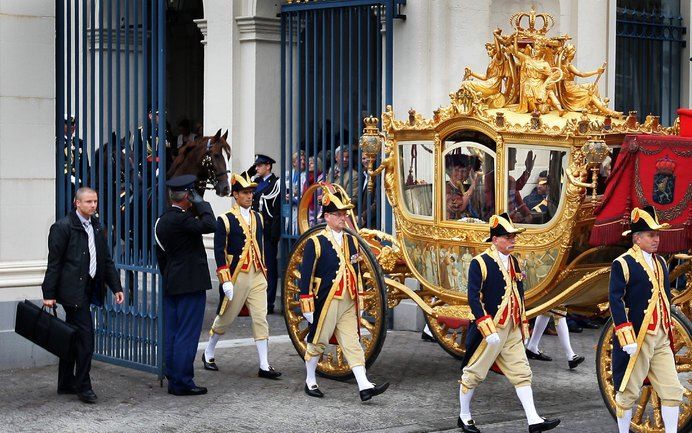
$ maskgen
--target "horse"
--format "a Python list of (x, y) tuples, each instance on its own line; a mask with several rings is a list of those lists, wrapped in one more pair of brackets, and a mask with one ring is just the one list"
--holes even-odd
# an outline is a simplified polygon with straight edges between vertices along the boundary
[(227, 168), (227, 161), (231, 155), (231, 148), (227, 141), (228, 130), (222, 136), (220, 128), (214, 136), (199, 137), (181, 147), (166, 174), (167, 179), (181, 175), (189, 174), (197, 176), (197, 183), (195, 188), (199, 194), (203, 195), (205, 189), (213, 189), (219, 197), (225, 197), (230, 195), (230, 186), (228, 176), (230, 172)]

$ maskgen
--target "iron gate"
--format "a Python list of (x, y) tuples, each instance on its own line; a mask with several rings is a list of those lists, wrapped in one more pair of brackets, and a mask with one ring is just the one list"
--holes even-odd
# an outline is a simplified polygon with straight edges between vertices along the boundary
[(89, 186), (99, 193), (99, 217), (106, 230), (109, 244), (125, 293), (125, 303), (116, 306), (109, 295), (102, 307), (91, 306), (95, 329), (95, 357), (102, 361), (163, 375), (162, 288), (151, 236), (153, 224), (164, 205), (166, 158), (166, 127), (165, 102), (165, 0), (56, 0), (56, 217), (60, 218), (72, 210), (75, 190), (81, 186)]
[[(283, 228), (284, 252), (288, 251), (297, 238), (297, 206), (307, 186), (320, 180), (335, 181), (335, 171), (353, 174), (340, 177), (350, 185), (343, 185), (356, 203), (361, 226), (391, 230), (391, 212), (381, 210), (382, 192), (378, 181), (373, 192), (367, 191), (358, 140), (363, 128), (363, 118), (369, 115), (380, 116), (383, 108), (392, 101), (392, 74), (393, 20), (404, 16), (397, 13), (405, 0), (352, 0), (348, 1), (325, 0), (310, 2), (284, 4), (281, 10), (281, 72), (282, 76), (281, 99), (281, 165), (283, 177), (282, 194), (283, 199), (282, 213), (285, 223)], [(315, 197), (310, 214), (311, 222), (317, 222), (320, 207)], [(342, 156), (343, 165), (334, 159), (337, 149)]]
[(637, 110), (641, 122), (647, 114), (661, 115), (661, 123), (670, 125), (676, 117), (676, 109), (680, 107), (681, 77), (681, 61), (685, 40), (686, 28), (680, 13), (680, 0), (664, 0), (653, 2), (643, 2), (639, 0), (618, 0), (616, 32), (616, 96), (615, 101), (617, 110)]

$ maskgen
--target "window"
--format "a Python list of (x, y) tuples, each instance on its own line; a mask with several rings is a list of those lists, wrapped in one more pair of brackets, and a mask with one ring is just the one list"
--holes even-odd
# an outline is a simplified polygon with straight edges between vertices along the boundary
[(564, 182), (564, 168), (567, 162), (567, 152), (563, 150), (531, 146), (517, 146), (509, 145), (507, 151), (507, 157), (506, 200), (504, 209), (508, 212), (513, 222), (520, 224), (544, 224), (550, 221), (556, 214), (563, 196)]
[(432, 217), (433, 204), (434, 178), (434, 144), (431, 140), (426, 142), (408, 142), (399, 144), (399, 158), (401, 162), (400, 171), (400, 180), (404, 206), (411, 214), (419, 216)]
[(469, 131), (460, 131), (453, 134), (445, 140), (445, 148), (443, 153), (444, 175), (445, 188), (443, 193), (444, 207), (443, 219), (475, 223), (486, 223), (495, 212), (494, 205), (495, 161), (494, 141), (491, 148), (486, 144), (487, 140), (473, 140), (475, 132)]

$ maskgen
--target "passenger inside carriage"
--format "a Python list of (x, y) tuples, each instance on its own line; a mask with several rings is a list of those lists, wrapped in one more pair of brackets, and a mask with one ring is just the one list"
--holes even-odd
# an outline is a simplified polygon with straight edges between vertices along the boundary
[(476, 188), (477, 176), (470, 165), (470, 159), (468, 155), (458, 153), (454, 154), (449, 154), (445, 156), (445, 168), (448, 179), (445, 185), (446, 209), (446, 219), (479, 218), (479, 213), (473, 208), (472, 199)]

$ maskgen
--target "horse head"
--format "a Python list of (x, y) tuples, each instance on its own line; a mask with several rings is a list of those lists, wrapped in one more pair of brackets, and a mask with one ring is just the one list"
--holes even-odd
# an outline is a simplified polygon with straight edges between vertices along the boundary
[(193, 174), (198, 178), (197, 190), (202, 195), (205, 189), (214, 189), (218, 196), (224, 197), (230, 195), (230, 185), (228, 175), (227, 160), (230, 159), (231, 149), (227, 141), (228, 130), (222, 136), (220, 128), (213, 137), (207, 136), (198, 138), (182, 147), (167, 173), (167, 178), (185, 174)]

